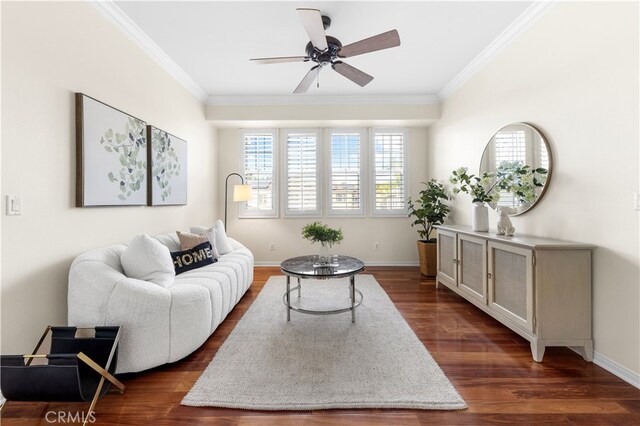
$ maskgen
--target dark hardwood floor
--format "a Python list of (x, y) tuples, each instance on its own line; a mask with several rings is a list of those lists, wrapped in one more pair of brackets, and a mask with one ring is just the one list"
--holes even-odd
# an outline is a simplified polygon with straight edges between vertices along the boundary
[[(508, 424), (537, 425), (549, 424), (568, 425), (640, 425), (640, 391), (566, 348), (547, 348), (543, 364), (532, 361), (528, 342), (442, 286), (436, 291), (434, 280), (421, 277), (416, 268), (395, 268), (369, 267), (364, 273), (373, 274), (468, 404), (469, 409), (461, 411), (377, 410), (337, 410), (298, 412), (268, 412), (180, 406), (180, 402), (258, 294), (269, 276), (279, 274), (279, 268), (256, 268), (254, 284), (236, 307), (202, 347), (184, 360), (146, 372), (119, 376), (127, 388), (123, 395), (107, 394), (97, 405), (95, 424), (154, 425), (194, 425), (198, 424), (251, 425), (339, 424), (344, 425), (387, 425), (391, 424), (452, 425)], [(51, 425), (44, 417), (48, 411), (65, 411), (78, 412), (88, 409), (88, 404), (70, 403), (30, 403), (8, 402), (1, 412), (1, 425), (26, 424)]]

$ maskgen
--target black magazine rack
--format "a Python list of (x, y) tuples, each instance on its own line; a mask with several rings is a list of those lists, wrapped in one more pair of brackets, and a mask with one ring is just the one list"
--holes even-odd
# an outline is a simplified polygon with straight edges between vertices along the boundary
[[(117, 363), (117, 347), (120, 335), (120, 326), (107, 326), (86, 328), (76, 327), (57, 327), (49, 326), (38, 343), (32, 354), (24, 355), (1, 355), (0, 360), (0, 386), (3, 396), (9, 401), (63, 401), (67, 402), (78, 401), (90, 402), (89, 415), (93, 412), (98, 399), (104, 395), (112, 384), (122, 393), (126, 387), (113, 376)], [(49, 351), (45, 354), (37, 354), (40, 348), (46, 340), (50, 341)]]

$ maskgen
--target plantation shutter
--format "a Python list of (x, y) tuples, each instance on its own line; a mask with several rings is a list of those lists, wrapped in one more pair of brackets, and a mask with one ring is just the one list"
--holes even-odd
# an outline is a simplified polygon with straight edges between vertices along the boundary
[(275, 131), (265, 131), (263, 132), (246, 132), (243, 136), (243, 159), (245, 183), (251, 186), (252, 194), (252, 198), (243, 205), (241, 209), (241, 217), (270, 216), (275, 216), (277, 213), (276, 207), (275, 162)]
[(330, 146), (330, 189), (329, 208), (331, 214), (363, 214), (362, 189), (362, 174), (361, 170), (362, 158), (362, 141), (361, 132), (332, 132)]
[(403, 131), (374, 131), (373, 139), (374, 151), (374, 175), (373, 214), (392, 215), (406, 215), (406, 205), (405, 152), (405, 136)]
[[(526, 134), (524, 130), (517, 130), (513, 131), (502, 131), (497, 134), (495, 138), (496, 155), (495, 160), (497, 169), (503, 162), (520, 162), (526, 164), (527, 155), (526, 150)], [(504, 191), (500, 191), (500, 199), (497, 204), (501, 206), (517, 207), (521, 204), (510, 192)]]
[(318, 165), (319, 151), (318, 132), (287, 132), (286, 138), (286, 215), (316, 215), (320, 214), (319, 203), (319, 174)]

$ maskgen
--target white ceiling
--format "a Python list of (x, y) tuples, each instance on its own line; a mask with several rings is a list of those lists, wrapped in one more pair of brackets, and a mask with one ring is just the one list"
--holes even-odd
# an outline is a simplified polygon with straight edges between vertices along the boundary
[(369, 85), (362, 88), (327, 68), (320, 74), (320, 89), (313, 86), (305, 96), (330, 95), (435, 95), (441, 90), (530, 6), (532, 2), (380, 2), (362, 1), (286, 2), (264, 1), (260, 2), (216, 1), (201, 2), (117, 1), (117, 5), (181, 68), (210, 96), (289, 96), (310, 67), (310, 63), (292, 63), (260, 65), (250, 63), (249, 58), (303, 55), (308, 38), (295, 11), (297, 7), (317, 8), (333, 19), (328, 34), (338, 38), (345, 45), (395, 28), (399, 31), (402, 46), (351, 58), (344, 61), (376, 77)]

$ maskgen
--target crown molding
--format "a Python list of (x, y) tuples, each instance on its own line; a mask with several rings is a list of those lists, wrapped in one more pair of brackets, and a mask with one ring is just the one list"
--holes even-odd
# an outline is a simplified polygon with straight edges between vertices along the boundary
[(136, 44), (148, 55), (153, 59), (167, 72), (188, 91), (202, 102), (207, 100), (208, 94), (183, 70), (125, 13), (117, 5), (113, 0), (89, 0), (89, 2), (99, 13), (113, 24), (124, 34)]
[(435, 95), (364, 95), (306, 96), (286, 95), (288, 96), (209, 96), (207, 100), (207, 105), (350, 105), (365, 104), (370, 105), (375, 104), (412, 105), (435, 104), (440, 103), (439, 98)]
[(442, 102), (450, 96), (465, 83), (469, 80), (492, 59), (531, 27), (535, 23), (557, 5), (557, 0), (551, 0), (549, 1), (536, 1), (530, 6), (500, 34), (458, 74), (443, 87), (438, 94), (438, 97)]

